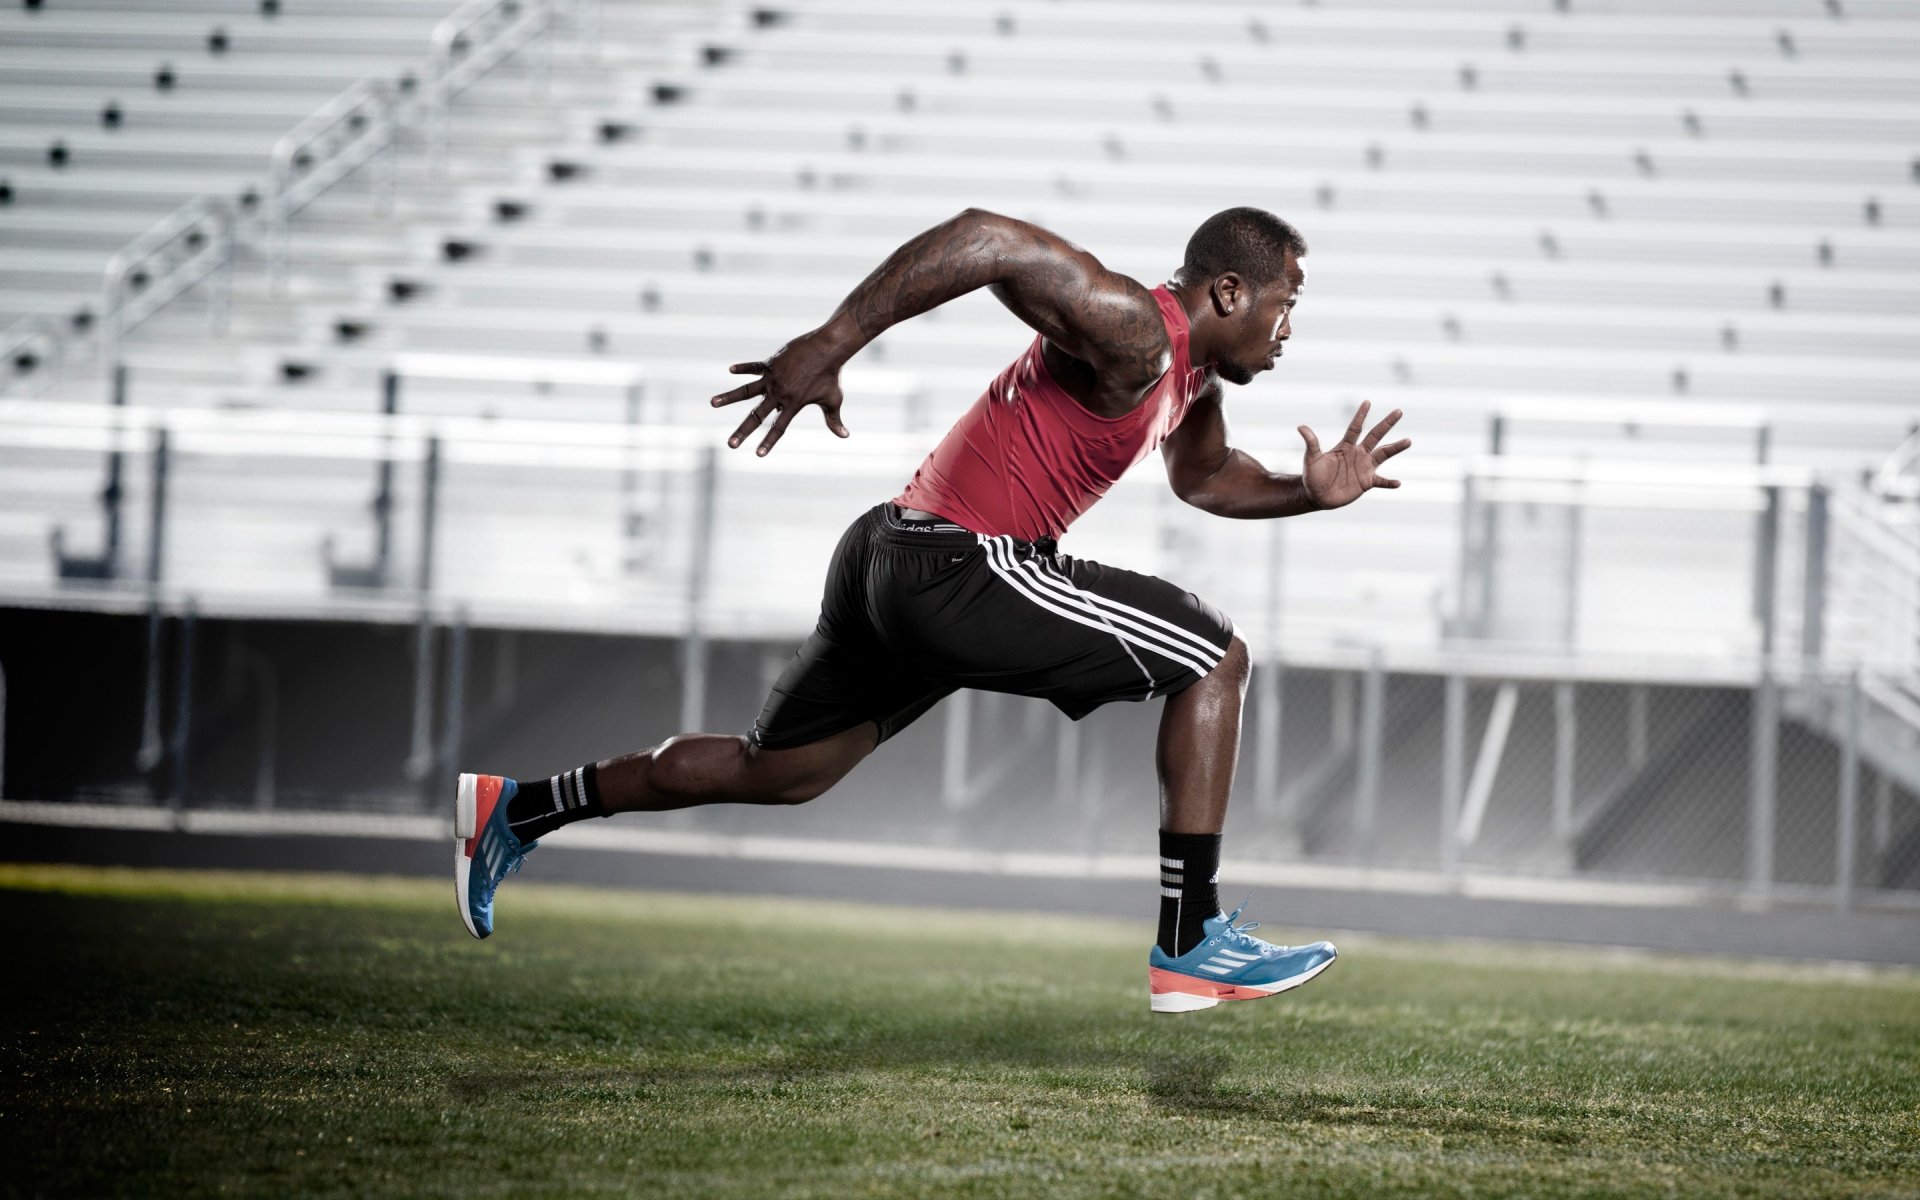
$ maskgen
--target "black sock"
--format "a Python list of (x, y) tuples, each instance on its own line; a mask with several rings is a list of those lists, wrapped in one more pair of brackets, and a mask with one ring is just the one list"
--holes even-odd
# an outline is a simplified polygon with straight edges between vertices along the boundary
[(516, 837), (524, 844), (577, 820), (608, 815), (601, 806), (594, 763), (542, 780), (520, 782), (518, 790), (508, 804), (508, 822)]
[(1159, 835), (1161, 863), (1161, 898), (1158, 943), (1163, 952), (1178, 957), (1205, 939), (1204, 920), (1218, 915), (1217, 876), (1222, 838), (1219, 834), (1181, 834), (1162, 830)]

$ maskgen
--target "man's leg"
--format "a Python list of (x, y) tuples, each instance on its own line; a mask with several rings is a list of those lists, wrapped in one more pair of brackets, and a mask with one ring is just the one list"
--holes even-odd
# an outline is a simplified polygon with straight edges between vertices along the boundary
[(1206, 939), (1205, 921), (1218, 914), (1217, 877), (1222, 831), (1236, 766), (1243, 703), (1250, 672), (1250, 656), (1244, 642), (1236, 633), (1218, 664), (1207, 675), (1165, 700), (1155, 758), (1160, 782), (1161, 910), (1157, 942), (1162, 952), (1176, 957)]
[(645, 750), (583, 766), (548, 779), (520, 781), (507, 807), (509, 828), (522, 843), (529, 843), (575, 821), (623, 812), (661, 811), (718, 803), (799, 804), (816, 798), (840, 780), (879, 744), (879, 727), (867, 721), (836, 734), (791, 748), (768, 749), (741, 735), (681, 734)]
[(596, 770), (601, 803), (607, 813), (670, 810), (715, 803), (800, 804), (816, 798), (833, 786), (878, 745), (879, 727), (870, 721), (810, 744), (784, 749), (766, 749), (739, 735), (687, 734), (671, 738), (656, 747), (598, 763)]
[(1222, 830), (1235, 770), (1241, 726), (1241, 711), (1250, 676), (1250, 656), (1245, 642), (1235, 633), (1225, 655), (1209, 674), (1166, 700), (1159, 731), (1156, 759), (1161, 789), (1160, 826), (1175, 833), (1218, 835)]

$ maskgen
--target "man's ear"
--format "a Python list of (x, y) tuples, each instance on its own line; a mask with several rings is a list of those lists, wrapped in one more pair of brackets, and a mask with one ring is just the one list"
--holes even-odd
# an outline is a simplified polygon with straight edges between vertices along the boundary
[(1243, 279), (1237, 273), (1227, 272), (1215, 278), (1210, 287), (1210, 296), (1217, 316), (1230, 316), (1237, 308), (1243, 307), (1248, 300), (1248, 289)]

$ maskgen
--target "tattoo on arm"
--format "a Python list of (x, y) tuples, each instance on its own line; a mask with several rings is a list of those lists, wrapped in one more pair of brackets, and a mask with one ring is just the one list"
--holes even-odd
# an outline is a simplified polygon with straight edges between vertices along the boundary
[(995, 281), (999, 266), (994, 233), (984, 222), (967, 219), (974, 214), (971, 210), (910, 240), (891, 255), (848, 295), (837, 314), (851, 317), (863, 340), (870, 340), (891, 326)]
[(899, 247), (847, 296), (829, 322), (851, 346), (848, 355), (889, 327), (984, 286), (990, 288), (1011, 311), (1067, 353), (1119, 378), (1147, 384), (1166, 370), (1171, 350), (1156, 302), (1140, 283), (1107, 270), (1090, 255), (1037, 226), (970, 208)]

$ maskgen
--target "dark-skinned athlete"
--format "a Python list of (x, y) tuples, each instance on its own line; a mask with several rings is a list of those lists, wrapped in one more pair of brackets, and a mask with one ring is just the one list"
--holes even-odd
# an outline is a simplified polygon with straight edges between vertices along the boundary
[(780, 677), (747, 735), (681, 733), (650, 748), (530, 782), (472, 773), (459, 777), (455, 816), (457, 900), (470, 933), (488, 936), (496, 887), (545, 833), (582, 818), (720, 803), (799, 804), (822, 795), (886, 740), (956, 689), (969, 687), (1046, 698), (1075, 720), (1110, 701), (1164, 698), (1155, 760), (1160, 783), (1161, 919), (1148, 964), (1151, 1009), (1174, 1013), (1276, 994), (1311, 980), (1337, 957), (1329, 942), (1287, 948), (1254, 937), (1217, 903), (1217, 869), (1250, 668), (1249, 651), (1225, 615), (1170, 582), (1062, 554), (1056, 541), (1125, 471), (1158, 447), (1175, 494), (1203, 511), (1236, 519), (1288, 518), (1352, 503), (1371, 489), (1400, 486), (1376, 471), (1411, 442), (1381, 443), (1401, 416), (1397, 409), (1363, 434), (1369, 406), (1361, 404), (1342, 440), (1326, 451), (1304, 424), (1301, 473), (1275, 473), (1227, 441), (1222, 384), (1247, 384), (1281, 358), (1304, 282), (1305, 241), (1291, 225), (1260, 209), (1234, 208), (1207, 219), (1191, 237), (1182, 266), (1165, 285), (1150, 289), (1042, 228), (972, 208), (907, 242), (858, 285), (823, 325), (790, 341), (767, 359), (729, 368), (756, 377), (712, 401), (751, 406), (727, 443), (738, 449), (765, 425), (755, 453), (769, 454), (801, 411), (817, 406), (831, 432), (845, 438), (839, 370), (887, 328), (984, 286), (1039, 335), (939, 442), (901, 494), (861, 515), (843, 535), (830, 564), (818, 625)]

